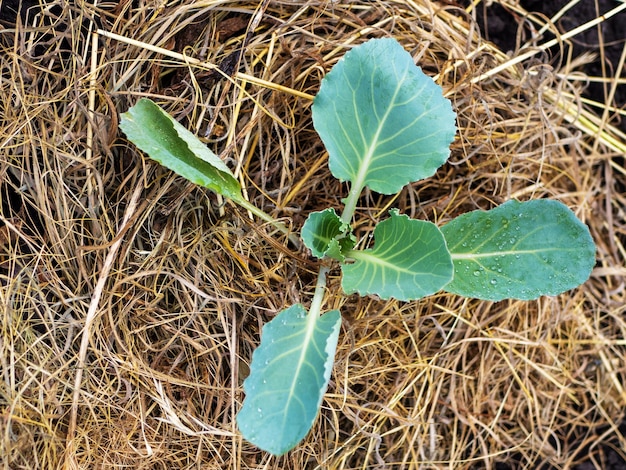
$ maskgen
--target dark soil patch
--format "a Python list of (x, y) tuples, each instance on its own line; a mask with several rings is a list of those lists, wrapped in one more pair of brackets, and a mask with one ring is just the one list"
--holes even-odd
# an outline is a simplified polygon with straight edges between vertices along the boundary
[[(577, 57), (586, 52), (596, 53), (597, 60), (586, 65), (583, 71), (588, 75), (594, 77), (617, 77), (626, 78), (625, 70), (618, 70), (618, 65), (626, 40), (626, 13), (620, 13), (572, 38), (572, 57)], [(529, 22), (501, 4), (496, 2), (489, 6), (483, 1), (477, 9), (477, 19), (484, 37), (498, 45), (504, 52), (513, 51), (518, 47), (518, 36), (522, 43), (532, 36)], [(573, 6), (557, 23), (558, 30), (563, 33), (569, 31), (598, 17), (616, 7), (617, 3), (611, 0), (582, 1)], [(617, 87), (613, 103), (606, 103), (611, 84), (591, 82), (586, 89), (586, 96), (597, 102), (610, 104), (622, 109), (626, 106), (626, 86)], [(532, 0), (521, 0), (520, 5), (529, 12), (551, 18), (564, 7), (565, 2), (553, 0), (544, 1)], [(556, 47), (551, 50), (553, 62), (564, 60), (569, 52), (565, 49), (561, 51)], [(610, 121), (626, 132), (626, 121), (616, 116)], [(462, 1), (465, 6), (471, 2)], [(546, 40), (553, 39), (548, 36)]]

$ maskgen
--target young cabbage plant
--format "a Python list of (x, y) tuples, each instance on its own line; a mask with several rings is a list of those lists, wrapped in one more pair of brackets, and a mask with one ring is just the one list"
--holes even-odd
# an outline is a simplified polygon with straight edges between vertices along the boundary
[[(326, 277), (334, 262), (341, 267), (343, 292), (409, 301), (419, 299), (442, 290), (460, 295), (494, 301), (505, 299), (533, 300), (543, 295), (558, 295), (587, 281), (595, 261), (595, 246), (588, 229), (563, 203), (547, 200), (520, 202), (513, 200), (491, 210), (466, 213), (439, 228), (431, 222), (412, 219), (395, 209), (373, 229), (374, 247), (356, 250), (356, 239), (352, 232), (353, 215), (363, 188), (384, 194), (394, 194), (408, 184), (432, 176), (449, 158), (449, 147), (456, 133), (455, 113), (439, 87), (415, 65), (409, 53), (394, 39), (374, 39), (353, 48), (327, 74), (313, 103), (313, 124), (328, 151), (330, 170), (335, 177), (350, 184), (341, 215), (332, 208), (310, 214), (301, 231), (302, 241), (321, 262), (315, 290), (308, 312), (301, 303), (288, 307), (263, 327), (260, 346), (254, 351), (249, 375), (244, 383), (245, 399), (236, 419), (243, 437), (263, 450), (279, 456), (293, 448), (307, 435), (315, 420), (330, 379), (341, 322), (338, 310), (323, 313)], [(196, 183), (201, 184), (250, 209), (229, 169), (181, 126), (157, 107), (142, 100), (122, 118), (121, 126), (131, 141), (153, 158)], [(185, 142), (178, 146), (170, 128)]]

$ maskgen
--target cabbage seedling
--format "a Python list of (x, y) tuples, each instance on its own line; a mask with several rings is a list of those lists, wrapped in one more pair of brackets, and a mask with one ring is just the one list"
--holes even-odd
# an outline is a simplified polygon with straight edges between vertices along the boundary
[[(383, 194), (394, 194), (406, 185), (431, 176), (448, 160), (450, 145), (456, 133), (455, 114), (440, 88), (414, 64), (412, 58), (395, 39), (374, 39), (353, 48), (327, 74), (313, 103), (313, 124), (328, 151), (330, 170), (335, 177), (350, 184), (340, 215), (332, 208), (310, 214), (301, 231), (301, 240), (321, 262), (314, 294), (308, 311), (302, 304), (290, 305), (262, 328), (261, 343), (253, 354), (250, 373), (244, 383), (245, 399), (236, 421), (244, 438), (262, 449), (279, 456), (293, 448), (307, 435), (315, 420), (330, 379), (341, 322), (339, 310), (323, 312), (326, 276), (334, 262), (341, 266), (343, 292), (412, 301), (442, 291), (492, 301), (511, 299), (532, 300), (544, 295), (558, 295), (587, 281), (595, 261), (595, 246), (588, 229), (564, 204), (553, 200), (509, 201), (489, 211), (474, 211), (460, 216), (439, 228), (431, 222), (412, 219), (395, 209), (374, 228), (374, 248), (358, 249), (351, 229), (358, 199), (364, 188)], [(151, 157), (189, 179), (231, 199), (270, 223), (272, 219), (241, 197), (241, 187), (224, 163), (172, 118), (149, 100), (142, 99), (122, 117), (120, 126), (130, 140)]]

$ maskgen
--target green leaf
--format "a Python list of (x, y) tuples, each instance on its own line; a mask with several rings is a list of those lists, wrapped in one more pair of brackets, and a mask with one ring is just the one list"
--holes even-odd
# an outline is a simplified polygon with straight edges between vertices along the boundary
[(362, 295), (375, 294), (384, 299), (391, 297), (406, 301), (418, 299), (438, 291), (452, 279), (453, 267), (444, 237), (436, 226), (430, 222), (410, 219), (407, 215), (399, 215), (397, 210), (392, 210), (390, 218), (378, 224), (374, 231), (375, 248), (362, 251), (349, 251), (346, 256), (354, 259), (355, 263), (342, 265), (342, 287), (346, 293), (357, 292)]
[(496, 301), (508, 298), (527, 300), (535, 299), (543, 295), (556, 295), (578, 286), (587, 280), (595, 263), (595, 245), (587, 227), (561, 202), (549, 200), (537, 200), (526, 202), (512, 200), (490, 211), (474, 211), (460, 216), (441, 227), (453, 259), (455, 271), (453, 281), (445, 287), (446, 291), (464, 296)]
[(239, 428), (244, 438), (258, 447), (275, 455), (281, 455), (296, 446), (308, 433), (316, 417), (330, 378), (342, 317), (337, 309), (320, 316), (313, 314), (307, 316), (303, 305), (297, 304), (285, 310), (263, 327), (261, 344), (253, 354), (249, 377), (244, 381), (245, 401), (237, 417)]
[(355, 242), (355, 238), (351, 233), (349, 224), (343, 223), (340, 218), (336, 213), (334, 209), (330, 208), (320, 212), (315, 212), (311, 213), (305, 222), (301, 232), (301, 236), (304, 243), (312, 252), (315, 257), (322, 258), (326, 256), (342, 261), (345, 259), (344, 253), (354, 247)]
[(203, 144), (199, 139), (180, 124), (151, 100), (143, 98), (121, 116), (120, 126), (130, 141), (151, 158), (194, 183), (205, 187), (236, 201), (240, 201), (242, 197), (239, 183), (224, 162)]
[(329, 166), (334, 176), (341, 180), (350, 180), (359, 193), (365, 185), (378, 193), (389, 194), (398, 192), (404, 185), (433, 175), (449, 156), (449, 146), (456, 132), (455, 115), (449, 101), (443, 97), (441, 88), (415, 65), (412, 58), (395, 39), (386, 38), (371, 40), (350, 50), (324, 78), (313, 105), (313, 123), (329, 153)]

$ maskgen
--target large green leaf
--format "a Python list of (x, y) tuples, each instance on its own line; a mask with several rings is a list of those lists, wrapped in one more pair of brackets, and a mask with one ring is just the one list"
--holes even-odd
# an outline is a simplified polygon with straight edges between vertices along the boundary
[(334, 209), (330, 208), (320, 212), (315, 212), (311, 213), (305, 222), (301, 231), (301, 236), (304, 243), (311, 250), (313, 255), (319, 258), (326, 256), (342, 261), (345, 259), (344, 253), (354, 247), (355, 239), (351, 232), (349, 224), (344, 223), (336, 213)]
[(404, 301), (414, 300), (437, 292), (452, 279), (453, 265), (443, 236), (438, 228), (430, 222), (410, 219), (407, 215), (399, 215), (397, 210), (391, 210), (390, 218), (378, 224), (374, 231), (375, 248), (362, 251), (353, 250), (346, 253), (346, 257), (354, 259), (354, 263), (342, 265), (342, 287), (346, 293), (357, 292), (362, 295), (375, 294), (384, 299), (392, 297)]
[(329, 153), (329, 166), (334, 176), (341, 180), (349, 180), (358, 191), (367, 186), (378, 193), (389, 194), (397, 192), (406, 184), (431, 176), (448, 159), (450, 146), (455, 134), (455, 115), (449, 101), (443, 97), (441, 88), (415, 65), (412, 58), (394, 38), (372, 39), (348, 52), (325, 77), (313, 105), (313, 123)]
[(199, 139), (180, 124), (151, 100), (142, 98), (125, 113), (121, 115), (120, 127), (131, 142), (153, 159), (194, 183), (205, 187), (236, 201), (242, 200), (240, 185), (224, 162), (203, 144)]
[(496, 301), (508, 298), (531, 300), (543, 295), (556, 295), (578, 286), (587, 280), (595, 263), (595, 246), (587, 227), (561, 202), (549, 200), (537, 200), (526, 202), (512, 200), (490, 211), (474, 211), (458, 217), (441, 228), (452, 256), (455, 270), (452, 282), (444, 287), (446, 291), (470, 297)]
[(261, 345), (254, 351), (249, 376), (244, 382), (245, 400), (236, 420), (243, 437), (258, 447), (275, 455), (282, 455), (303, 439), (310, 429), (316, 417), (331, 374), (341, 321), (339, 310), (333, 310), (321, 316), (314, 314), (307, 315), (303, 305), (296, 304), (283, 311), (263, 327)]

